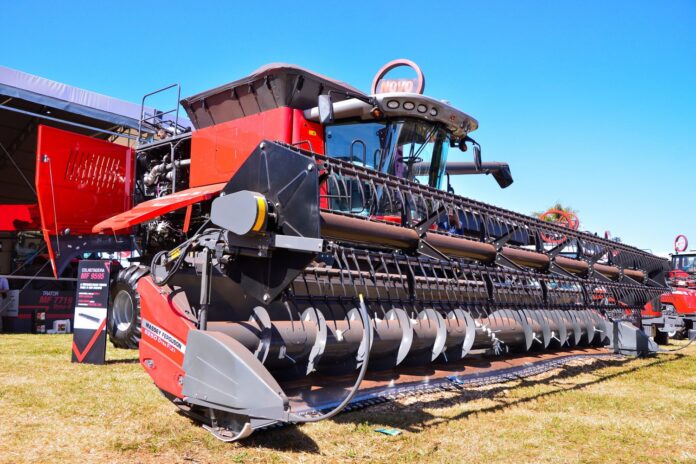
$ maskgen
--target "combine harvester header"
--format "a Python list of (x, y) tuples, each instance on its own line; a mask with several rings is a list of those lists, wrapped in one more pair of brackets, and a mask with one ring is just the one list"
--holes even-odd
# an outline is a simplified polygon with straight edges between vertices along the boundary
[[(293, 65), (268, 65), (248, 77), (181, 101), (197, 130), (142, 144), (136, 149), (132, 207), (93, 226), (93, 234), (129, 236), (137, 246), (143, 262), (120, 272), (114, 286), (110, 336), (120, 346), (139, 346), (142, 365), (167, 397), (223, 440), (236, 440), (270, 424), (314, 421), (333, 416), (353, 400), (361, 384), (376, 391), (397, 388), (404, 390), (463, 372), (463, 359), (473, 350), (495, 355), (604, 346), (614, 334), (610, 319), (640, 319), (641, 308), (666, 290), (667, 261), (638, 249), (456, 195), (449, 182), (450, 175), (491, 174), (503, 189), (513, 182), (507, 163), (482, 161), (480, 146), (470, 135), (479, 125), (474, 118), (442, 101), (422, 95), (424, 79), (419, 69), (416, 81), (385, 81), (383, 71), (375, 80), (374, 89), (411, 89), (417, 92), (367, 93)], [(472, 161), (457, 161), (456, 156), (469, 149)], [(302, 415), (312, 409), (328, 412)]]

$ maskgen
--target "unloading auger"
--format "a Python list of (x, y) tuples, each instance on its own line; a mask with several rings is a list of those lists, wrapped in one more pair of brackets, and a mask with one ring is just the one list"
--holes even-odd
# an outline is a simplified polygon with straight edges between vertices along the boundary
[[(120, 272), (114, 301), (130, 302), (130, 314), (139, 311), (143, 336), (139, 344), (141, 363), (167, 397), (222, 440), (235, 441), (272, 424), (314, 421), (330, 417), (354, 400), (363, 381), (407, 389), (418, 381), (462, 372), (464, 358), (472, 351), (494, 355), (604, 346), (612, 337), (610, 319), (638, 319), (643, 306), (665, 291), (666, 260), (629, 246), (465, 198), (439, 187), (452, 174), (491, 173), (503, 188), (513, 182), (507, 164), (481, 162), (479, 145), (468, 136), (478, 122), (443, 102), (410, 92), (369, 95), (301, 69), (282, 65), (266, 67), (245, 79), (182, 101), (198, 131), (140, 147), (141, 191), (154, 197), (94, 227), (95, 233), (138, 226), (147, 232), (143, 255), (151, 259), (151, 266), (137, 265)], [(447, 148), (474, 149), (474, 162), (446, 162)], [(301, 415), (295, 407), (301, 403), (323, 413)], [(334, 103), (330, 95), (346, 97)], [(123, 310), (115, 302), (111, 312)]]

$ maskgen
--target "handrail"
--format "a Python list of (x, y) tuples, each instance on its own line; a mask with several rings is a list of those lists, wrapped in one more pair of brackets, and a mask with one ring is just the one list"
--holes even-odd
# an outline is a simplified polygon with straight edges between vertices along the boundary
[[(160, 119), (162, 123), (166, 122), (161, 118), (165, 115), (175, 113), (175, 120), (173, 121), (174, 135), (178, 134), (179, 128), (179, 112), (181, 96), (181, 87), (179, 83), (174, 83), (144, 95), (141, 100), (141, 104), (140, 117), (138, 125), (138, 134), (137, 141), (138, 145), (143, 144), (144, 140), (142, 135), (144, 122), (145, 123), (152, 120)], [(153, 108), (153, 114), (146, 117), (145, 110), (146, 110), (145, 103), (147, 98), (174, 88), (177, 88), (176, 106), (172, 109), (164, 111), (159, 111)], [(166, 121), (171, 124), (172, 121)], [(154, 122), (152, 125), (156, 125)]]

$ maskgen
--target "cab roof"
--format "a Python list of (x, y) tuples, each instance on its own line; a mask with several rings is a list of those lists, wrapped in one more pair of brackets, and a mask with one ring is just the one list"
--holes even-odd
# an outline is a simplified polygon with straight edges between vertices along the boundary
[(313, 72), (295, 65), (280, 63), (272, 63), (259, 68), (250, 75), (241, 79), (183, 99), (181, 103), (195, 127), (199, 129), (246, 116), (281, 107), (287, 107), (303, 110), (316, 106), (318, 95), (334, 91), (348, 92), (364, 96), (363, 92), (347, 84)]

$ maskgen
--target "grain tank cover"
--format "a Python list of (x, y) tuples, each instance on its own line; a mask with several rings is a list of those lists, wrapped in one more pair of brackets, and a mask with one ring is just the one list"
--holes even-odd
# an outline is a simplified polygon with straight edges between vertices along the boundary
[(294, 65), (279, 63), (273, 63), (260, 68), (250, 75), (244, 78), (184, 99), (180, 101), (194, 125), (198, 129), (284, 106), (302, 110), (316, 106), (318, 95), (326, 94), (330, 91), (341, 91), (364, 95), (361, 91), (343, 83)]

